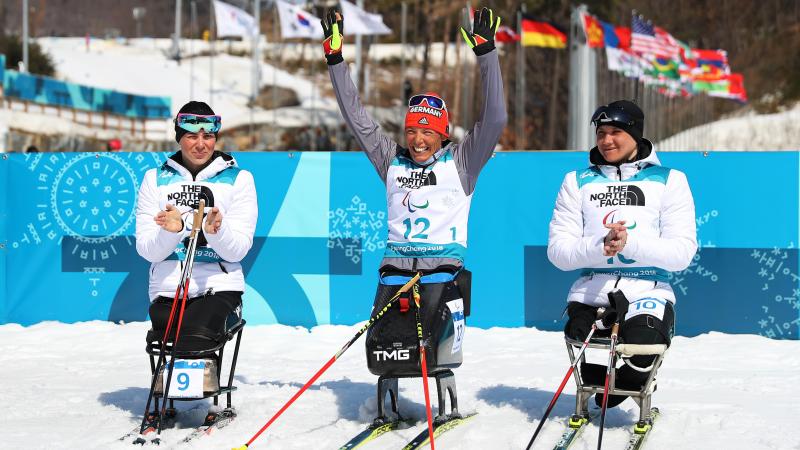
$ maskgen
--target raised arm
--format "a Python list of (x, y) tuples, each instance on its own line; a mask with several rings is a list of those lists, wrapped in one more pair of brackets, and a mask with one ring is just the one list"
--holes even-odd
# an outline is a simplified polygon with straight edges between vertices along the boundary
[(461, 28), (461, 34), (476, 54), (481, 74), (483, 105), (480, 116), (469, 133), (455, 151), (453, 157), (459, 167), (462, 185), (467, 194), (471, 194), (474, 190), (479, 172), (490, 158), (507, 122), (507, 112), (498, 54), (494, 44), (494, 37), (501, 20), (489, 8), (483, 8), (480, 12), (476, 12), (472, 32)]
[(379, 124), (371, 117), (361, 103), (357, 90), (351, 78), (341, 53), (343, 32), (343, 19), (340, 13), (331, 8), (321, 22), (325, 38), (323, 42), (329, 73), (341, 114), (355, 138), (379, 173), (381, 178), (385, 183), (387, 172), (392, 160), (397, 153), (398, 145), (395, 141), (381, 131)]

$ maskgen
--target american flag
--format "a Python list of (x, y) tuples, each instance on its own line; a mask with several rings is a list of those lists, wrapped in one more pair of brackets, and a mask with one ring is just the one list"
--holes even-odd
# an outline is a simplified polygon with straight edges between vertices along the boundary
[(680, 60), (680, 48), (677, 44), (676, 40), (667, 32), (661, 29), (658, 29), (650, 23), (645, 21), (641, 16), (634, 15), (632, 21), (632, 25), (631, 48), (634, 52), (645, 55), (652, 55), (660, 57), (664, 57), (676, 60)]

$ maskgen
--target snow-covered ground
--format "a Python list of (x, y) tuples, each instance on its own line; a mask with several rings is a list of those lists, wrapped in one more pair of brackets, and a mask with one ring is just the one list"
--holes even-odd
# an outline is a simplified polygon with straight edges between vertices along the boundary
[[(103, 322), (68, 324), (48, 322), (32, 326), (0, 325), (0, 363), (7, 411), (3, 416), (2, 449), (86, 449), (131, 448), (116, 440), (139, 423), (149, 384), (149, 366), (143, 349), (147, 323), (116, 324)], [(795, 387), (800, 369), (800, 341), (778, 341), (756, 336), (712, 333), (691, 338), (676, 337), (661, 371), (653, 403), (663, 411), (647, 443), (651, 449), (800, 449), (800, 431), (795, 424), (798, 411)], [(467, 329), (464, 365), (456, 371), (460, 411), (480, 413), (476, 418), (437, 439), (437, 449), (523, 449), (569, 364), (561, 333), (519, 328)], [(247, 327), (244, 332), (233, 397), (240, 416), (230, 425), (186, 448), (224, 449), (242, 445), (359, 329), (354, 326), (319, 326), (311, 330), (276, 325)], [(355, 344), (308, 391), (255, 442), (251, 448), (290, 449), (336, 449), (362, 429), (375, 416), (375, 377), (367, 371), (362, 340)], [(608, 412), (603, 448), (622, 448), (639, 409), (629, 400)], [(570, 382), (535, 445), (537, 449), (552, 448), (574, 407), (574, 387)], [(424, 401), (420, 379), (401, 380), (400, 410), (415, 418), (424, 418)], [(424, 427), (396, 431), (366, 445), (365, 449), (399, 448)], [(596, 449), (598, 427), (591, 424), (575, 449)], [(204, 405), (188, 415), (185, 424), (200, 425), (205, 411)], [(172, 429), (164, 432), (166, 443), (175, 443), (180, 433)], [(180, 402), (181, 410), (196, 406), (198, 402)], [(607, 355), (592, 355), (599, 363)]]

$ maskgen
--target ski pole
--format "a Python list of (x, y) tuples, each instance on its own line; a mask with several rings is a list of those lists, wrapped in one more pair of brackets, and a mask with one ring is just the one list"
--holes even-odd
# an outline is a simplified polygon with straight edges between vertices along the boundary
[[(145, 410), (140, 429), (140, 434), (144, 432), (150, 405), (154, 397), (155, 387), (159, 371), (165, 362), (166, 356), (166, 347), (168, 336), (171, 331), (177, 309), (180, 294), (188, 290), (188, 281), (191, 274), (188, 263), (184, 265), (170, 310), (169, 317), (159, 351), (159, 355), (152, 378), (151, 384), (146, 403)], [(189, 246), (192, 254), (194, 253), (193, 247), (196, 246), (196, 238), (193, 240), (190, 234)], [(198, 210), (203, 211), (205, 202), (202, 199)], [(195, 213), (195, 223), (197, 220), (197, 213)], [(202, 220), (202, 211), (199, 218)], [(190, 271), (187, 277), (187, 268)], [(161, 422), (163, 415), (158, 419)], [(193, 222), (193, 233), (195, 228)]]
[(294, 396), (281, 407), (265, 424), (259, 431), (252, 436), (248, 442), (241, 446), (231, 450), (245, 450), (301, 395), (351, 346), (354, 342), (386, 313), (395, 303), (402, 293), (407, 292), (419, 279), (422, 274), (418, 273), (401, 287), (380, 311), (372, 317), (368, 321), (340, 350), (317, 371)]
[(601, 411), (599, 429), (599, 433), (597, 449), (601, 449), (605, 417), (607, 409), (609, 384), (611, 373), (615, 365), (616, 347), (619, 325), (619, 321), (612, 326), (611, 339), (608, 364), (604, 387), (604, 393)]
[(544, 423), (554, 407), (568, 380), (578, 363), (580, 362), (582, 355), (588, 346), (591, 338), (597, 329), (597, 325), (593, 324), (591, 329), (584, 341), (579, 351), (570, 366), (566, 374), (549, 404), (535, 431), (526, 448), (526, 450), (530, 450)]
[[(166, 410), (168, 395), (174, 368), (175, 356), (177, 349), (182, 322), (187, 301), (193, 266), (195, 258), (197, 242), (199, 238), (200, 230), (202, 223), (205, 205), (205, 200), (201, 199), (195, 212), (193, 218), (193, 224), (186, 255), (185, 276), (183, 294), (179, 312), (177, 317), (178, 319), (168, 365), (166, 384), (164, 388), (162, 407), (159, 414), (156, 441), (158, 441), (163, 424), (163, 420)], [(167, 364), (166, 359), (163, 363)]]
[(416, 312), (415, 310), (417, 331), (419, 343), (420, 360), (425, 401), (429, 436), (431, 450), (435, 450), (434, 437), (432, 418), (432, 412), (430, 404), (430, 400), (427, 369), (426, 357), (422, 326), (420, 315), (420, 297), (418, 285), (414, 285), (413, 290), (414, 301), (416, 306)]

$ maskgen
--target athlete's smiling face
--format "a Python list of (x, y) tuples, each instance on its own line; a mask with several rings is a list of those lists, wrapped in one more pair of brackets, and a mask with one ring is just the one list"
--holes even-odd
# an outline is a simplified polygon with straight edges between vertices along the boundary
[(217, 139), (213, 133), (206, 133), (203, 129), (198, 133), (187, 133), (182, 136), (179, 143), (184, 164), (190, 171), (196, 172), (203, 168), (209, 161), (213, 153)]
[(410, 127), (405, 130), (406, 141), (409, 151), (414, 161), (418, 163), (424, 163), (441, 148), (443, 140), (442, 135), (428, 128)]
[(613, 164), (631, 160), (637, 155), (637, 142), (632, 136), (620, 128), (610, 125), (600, 125), (596, 131), (596, 144), (598, 149), (606, 161)]

